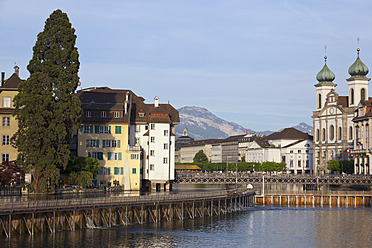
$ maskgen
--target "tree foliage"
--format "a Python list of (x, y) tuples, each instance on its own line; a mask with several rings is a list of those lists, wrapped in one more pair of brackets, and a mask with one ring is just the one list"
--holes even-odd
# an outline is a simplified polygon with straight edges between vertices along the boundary
[(72, 157), (69, 162), (66, 168), (67, 169), (61, 170), (61, 174), (68, 176), (68, 180), (69, 184), (75, 185), (79, 185), (81, 187), (85, 187), (89, 185), (92, 181), (92, 179), (96, 178), (100, 167), (98, 160), (98, 159), (86, 157)]
[(72, 28), (67, 15), (60, 10), (55, 10), (45, 22), (44, 30), (38, 34), (37, 40), (33, 49), (33, 56), (27, 67), (30, 73), (30, 77), (18, 87), (19, 92), (14, 101), (15, 109), (14, 114), (19, 121), (19, 128), (12, 139), (12, 143), (19, 151), (17, 162), (33, 175), (33, 185), (36, 192), (54, 191), (54, 187), (58, 181), (61, 169), (66, 167), (69, 159), (69, 144), (72, 138), (73, 131), (77, 129), (82, 110), (80, 101), (74, 94), (79, 80), (78, 73), (79, 67), (78, 52), (75, 46), (76, 37), (74, 28)]
[(196, 153), (193, 159), (193, 162), (200, 163), (206, 163), (208, 162), (208, 158), (203, 151), (204, 150), (200, 150), (200, 151)]
[(354, 161), (352, 160), (331, 160), (327, 162), (327, 168), (329, 171), (330, 169), (332, 173), (335, 172), (343, 172), (351, 174), (354, 172)]

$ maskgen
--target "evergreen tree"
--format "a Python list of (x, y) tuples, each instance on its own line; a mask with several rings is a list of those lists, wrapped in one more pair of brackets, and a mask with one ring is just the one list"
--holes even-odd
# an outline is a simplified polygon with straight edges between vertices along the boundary
[(65, 168), (69, 160), (69, 145), (73, 135), (73, 131), (77, 129), (82, 110), (80, 100), (74, 94), (79, 80), (78, 73), (79, 67), (78, 52), (75, 46), (76, 37), (75, 30), (69, 21), (67, 14), (59, 10), (55, 10), (46, 21), (44, 30), (38, 34), (37, 40), (33, 50), (33, 56), (27, 67), (31, 76), (24, 82), (19, 85), (19, 94), (14, 98), (15, 109), (14, 114), (19, 121), (19, 129), (12, 138), (12, 143), (18, 150), (19, 154), (17, 159), (19, 163), (33, 175), (33, 186), (37, 192), (53, 191), (60, 175), (60, 169)]
[(207, 157), (204, 153), (203, 150), (200, 150), (200, 151), (196, 153), (193, 159), (193, 162), (198, 163), (206, 163), (208, 162), (208, 158)]

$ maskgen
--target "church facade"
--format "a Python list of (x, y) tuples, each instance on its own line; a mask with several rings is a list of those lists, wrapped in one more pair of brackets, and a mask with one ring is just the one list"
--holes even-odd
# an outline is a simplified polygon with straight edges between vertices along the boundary
[(354, 145), (355, 131), (353, 121), (354, 115), (360, 101), (368, 100), (368, 88), (370, 78), (367, 78), (368, 69), (359, 58), (359, 53), (360, 49), (358, 47), (356, 61), (351, 65), (348, 71), (350, 78), (346, 79), (348, 83), (348, 96), (340, 96), (335, 90), (337, 84), (333, 83), (335, 76), (333, 72), (328, 67), (326, 63), (327, 58), (325, 55), (325, 64), (321, 71), (317, 74), (316, 78), (318, 82), (315, 86), (316, 88), (316, 110), (312, 113), (314, 134), (313, 151), (314, 175), (321, 175), (329, 172), (327, 168), (327, 162), (331, 160), (348, 160), (352, 159), (351, 154), (346, 151), (354, 150)]

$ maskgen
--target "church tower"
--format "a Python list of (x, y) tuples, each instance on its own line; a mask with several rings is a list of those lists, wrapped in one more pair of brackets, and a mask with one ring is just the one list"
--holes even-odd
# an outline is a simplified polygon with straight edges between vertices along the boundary
[(351, 65), (348, 71), (351, 77), (347, 79), (349, 88), (349, 105), (350, 107), (354, 107), (358, 106), (359, 102), (362, 100), (368, 100), (368, 92), (369, 80), (371, 79), (366, 77), (369, 71), (366, 65), (360, 60), (359, 55), (360, 50), (358, 46), (357, 51), (357, 58), (355, 62)]
[(327, 95), (331, 90), (334, 90), (337, 85), (333, 83), (334, 78), (335, 80), (335, 75), (328, 67), (326, 63), (327, 61), (327, 56), (325, 55), (324, 57), (325, 61), (325, 65), (317, 75), (316, 78), (319, 83), (315, 85), (316, 89), (316, 107), (317, 111), (321, 110), (325, 105), (326, 101)]

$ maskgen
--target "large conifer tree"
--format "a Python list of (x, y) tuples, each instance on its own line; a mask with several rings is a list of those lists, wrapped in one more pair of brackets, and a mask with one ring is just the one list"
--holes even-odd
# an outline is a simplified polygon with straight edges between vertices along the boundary
[(19, 121), (19, 128), (12, 139), (12, 143), (19, 151), (18, 162), (33, 175), (33, 185), (36, 192), (54, 191), (54, 186), (58, 183), (61, 168), (65, 168), (69, 159), (69, 145), (72, 139), (73, 132), (78, 126), (82, 110), (80, 100), (74, 94), (78, 84), (79, 56), (75, 43), (76, 39), (75, 30), (69, 21), (67, 14), (59, 10), (55, 10), (46, 21), (44, 30), (38, 34), (37, 40), (33, 50), (33, 56), (27, 67), (31, 76), (24, 82), (19, 85), (19, 92), (14, 101), (15, 105), (14, 114)]

